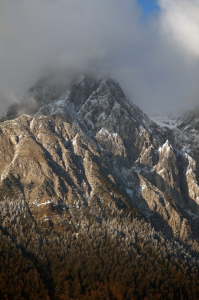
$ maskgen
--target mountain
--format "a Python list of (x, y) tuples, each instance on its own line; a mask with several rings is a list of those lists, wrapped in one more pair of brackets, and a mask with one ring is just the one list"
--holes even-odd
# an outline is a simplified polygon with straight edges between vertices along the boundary
[[(184, 143), (177, 148), (175, 134), (179, 140), (182, 133), (185, 141), (185, 132), (177, 128), (171, 132), (163, 130), (154, 123), (137, 107), (126, 98), (118, 83), (110, 78), (96, 80), (89, 77), (80, 77), (66, 92), (57, 99), (44, 106), (43, 94), (51, 94), (51, 87), (35, 88), (31, 89), (37, 92), (37, 100), (41, 97), (40, 108), (33, 116), (25, 115), (1, 124), (1, 152), (3, 156), (0, 167), (1, 177), (1, 188), (10, 192), (15, 189), (17, 194), (26, 201), (37, 223), (43, 222), (43, 217), (48, 218), (48, 223), (57, 228), (61, 224), (73, 219), (73, 208), (79, 212), (83, 207), (100, 220), (104, 219), (111, 207), (117, 210), (135, 208), (158, 228), (173, 236), (184, 239), (197, 235), (198, 216), (194, 213), (198, 212), (199, 189), (197, 179), (197, 164), (194, 159), (182, 150), (188, 146)], [(52, 214), (52, 206), (58, 214)]]
[[(91, 292), (100, 289), (95, 287), (85, 288), (78, 292), (72, 285), (72, 280), (81, 281), (79, 272), (76, 278), (66, 272), (62, 279), (61, 271), (55, 271), (55, 266), (65, 272), (65, 267), (69, 262), (76, 263), (70, 249), (75, 249), (77, 262), (89, 247), (101, 257), (101, 262), (94, 261), (93, 265), (102, 264), (104, 269), (104, 258), (98, 252), (102, 247), (102, 240), (106, 240), (106, 246), (109, 252), (113, 244), (125, 260), (130, 262), (128, 256), (140, 262), (150, 259), (148, 253), (153, 252), (163, 267), (165, 262), (175, 266), (176, 272), (187, 269), (186, 280), (190, 280), (190, 273), (197, 278), (198, 259), (199, 197), (198, 175), (197, 116), (189, 115), (173, 122), (171, 127), (166, 123), (159, 125), (151, 119), (127, 98), (118, 83), (112, 78), (95, 78), (88, 76), (82, 76), (64, 89), (42, 81), (25, 94), (20, 104), (9, 107), (0, 119), (0, 174), (1, 178), (0, 191), (0, 205), (1, 209), (0, 222), (1, 235), (10, 249), (19, 249), (23, 259), (29, 259), (41, 276), (43, 286), (41, 299), (49, 297), (59, 299), (94, 299)], [(122, 284), (119, 277), (109, 285), (110, 299), (130, 299), (140, 293), (140, 289), (129, 292), (129, 296), (116, 297), (114, 284)], [(166, 291), (180, 300), (183, 286), (178, 292)], [(94, 274), (95, 279), (100, 282), (100, 275)], [(127, 283), (128, 289), (132, 289), (132, 283)], [(117, 258), (115, 267), (122, 262)], [(63, 296), (70, 289), (75, 291)], [(92, 269), (89, 264), (87, 276)], [(105, 286), (107, 278), (101, 281)], [(190, 281), (196, 286), (196, 279)], [(189, 293), (186, 289), (186, 296), (189, 300)], [(59, 285), (54, 280), (58, 276)], [(144, 295), (149, 296), (147, 288)], [(12, 259), (14, 250), (9, 254)], [(3, 291), (8, 298), (8, 291)], [(60, 262), (65, 260), (65, 265)], [(189, 258), (185, 259), (185, 253)]]

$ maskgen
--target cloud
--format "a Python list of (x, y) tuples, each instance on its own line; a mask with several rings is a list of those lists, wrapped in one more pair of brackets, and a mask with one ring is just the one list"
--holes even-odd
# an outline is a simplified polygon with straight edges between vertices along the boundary
[[(138, 37), (136, 3), (127, 1), (121, 2), (122, 1), (96, 0), (61, 0), (57, 1), (43, 0), (20, 0), (16, 1), (8, 0), (4, 0), (0, 2), (0, 81), (3, 89), (12, 90), (17, 96), (31, 86), (43, 75), (53, 69), (66, 70), (71, 74), (84, 72), (93, 69), (109, 73), (112, 55), (116, 51), (132, 36), (135, 41)], [(1, 88), (0, 96), (1, 102), (1, 108), (3, 102), (7, 101), (9, 97), (5, 98)]]
[(171, 111), (175, 109), (190, 109), (199, 104), (199, 87), (197, 83), (199, 76), (199, 0), (160, 0), (158, 2), (160, 7), (160, 11), (148, 19), (142, 26), (140, 44), (133, 48), (126, 58), (127, 63), (123, 63), (121, 69), (116, 70), (116, 75), (130, 98), (146, 112), (164, 112)]
[(159, 0), (159, 4), (162, 10), (161, 18), (162, 26), (163, 31), (168, 40), (173, 38), (178, 44), (180, 49), (187, 52), (186, 55), (193, 55), (199, 57), (199, 0)]
[(142, 10), (135, 0), (29, 0), (0, 0), (0, 113), (11, 103), (18, 101), (17, 99), (41, 77), (52, 73), (53, 69), (61, 74), (67, 70), (67, 76), (63, 79), (68, 82), (74, 75), (90, 71), (102, 74), (109, 74), (117, 79), (128, 97), (145, 111), (164, 110), (182, 105), (194, 106), (198, 101), (199, 89), (197, 79), (199, 75), (198, 24), (198, 0), (159, 0), (160, 11), (150, 15), (142, 21)]

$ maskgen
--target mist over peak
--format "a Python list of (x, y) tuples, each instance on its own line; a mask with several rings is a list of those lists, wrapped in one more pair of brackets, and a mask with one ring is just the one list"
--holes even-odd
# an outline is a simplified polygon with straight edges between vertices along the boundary
[(45, 0), (27, 1), (23, 0), (15, 1), (1, 0), (0, 5), (0, 43), (1, 47), (0, 58), (0, 114), (11, 104), (19, 102), (22, 95), (41, 78), (47, 78), (59, 85), (66, 85), (74, 78), (82, 74), (89, 73), (97, 76), (108, 74), (118, 80), (128, 98), (138, 105), (146, 112), (154, 110), (163, 111), (173, 107), (181, 106), (194, 107), (198, 102), (199, 90), (197, 80), (199, 75), (198, 42), (198, 23), (197, 19), (198, 1), (194, 0), (158, 1), (160, 10), (142, 20), (142, 9), (135, 0), (131, 1), (98, 1), (94, 0), (76, 1), (55, 1)]

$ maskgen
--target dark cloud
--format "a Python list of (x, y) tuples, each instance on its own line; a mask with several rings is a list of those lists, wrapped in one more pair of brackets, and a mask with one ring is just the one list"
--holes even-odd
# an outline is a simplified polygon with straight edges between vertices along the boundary
[[(74, 75), (89, 72), (109, 74), (117, 78), (129, 98), (144, 110), (163, 109), (188, 103), (193, 106), (198, 100), (197, 96), (199, 91), (197, 80), (199, 73), (199, 69), (197, 49), (197, 31), (198, 25), (195, 10), (198, 6), (198, 0), (159, 0), (160, 12), (153, 15), (143, 22), (141, 18), (142, 11), (135, 0), (74, 0), (17, 0), (0, 0), (0, 112), (11, 103), (18, 101), (18, 97), (30, 87), (41, 77), (50, 74), (54, 70), (68, 73), (64, 80), (69, 81)], [(179, 28), (174, 26), (177, 7), (181, 7), (180, 16), (186, 15), (186, 22), (194, 23), (194, 35), (189, 37), (189, 42), (185, 41), (186, 34), (191, 25), (184, 26), (179, 33)], [(187, 13), (187, 4), (189, 8)]]

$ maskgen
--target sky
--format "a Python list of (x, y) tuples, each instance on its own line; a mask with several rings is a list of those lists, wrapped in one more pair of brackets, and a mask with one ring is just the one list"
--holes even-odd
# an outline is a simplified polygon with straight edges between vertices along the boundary
[(153, 14), (159, 12), (160, 8), (160, 7), (157, 2), (157, 0), (137, 0), (137, 4), (142, 8), (142, 20), (144, 21), (146, 17), (150, 14)]
[(18, 102), (22, 94), (37, 82), (41, 77), (53, 72), (66, 72), (68, 80), (72, 79), (75, 75), (91, 72), (105, 76), (109, 75), (117, 79), (129, 99), (147, 113), (154, 112), (163, 112), (184, 109), (192, 109), (199, 104), (199, 0), (74, 0), (0, 0), (0, 114), (12, 103)]

